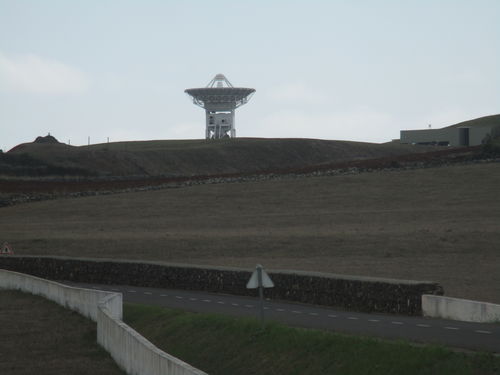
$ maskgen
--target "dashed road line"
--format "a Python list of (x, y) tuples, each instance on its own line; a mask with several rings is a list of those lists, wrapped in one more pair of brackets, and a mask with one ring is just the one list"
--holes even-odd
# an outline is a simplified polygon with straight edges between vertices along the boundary
[(175, 296), (175, 298), (179, 299), (183, 299), (185, 297), (179, 296)]
[(222, 301), (217, 301), (218, 304), (224, 305), (226, 303)]
[(197, 298), (191, 297), (193, 298), (189, 298), (191, 302), (192, 301), (196, 301), (199, 299)]
[(147, 295), (151, 295), (154, 293), (148, 292), (143, 292), (143, 294)]
[(302, 314), (302, 311), (294, 310), (293, 310), (290, 312), (297, 314)]
[(237, 303), (231, 303), (232, 306), (239, 306), (239, 304)]
[(402, 325), (405, 323), (398, 321), (391, 321), (392, 324), (398, 325)]
[(337, 318), (337, 315), (331, 314), (329, 314), (328, 317), (333, 318)]
[(381, 321), (380, 320), (374, 319), (368, 319), (369, 322), (377, 323)]
[(430, 328), (431, 326), (427, 324), (416, 324), (416, 326), (424, 328)]
[(445, 326), (444, 329), (453, 330), (459, 330), (459, 328), (450, 326)]
[(202, 300), (202, 302), (208, 303), (213, 302), (209, 299), (206, 299)]
[(161, 297), (168, 297), (168, 295), (166, 294), (160, 294)]
[(481, 330), (475, 330), (474, 332), (482, 334), (492, 334), (492, 333), (491, 331)]
[(317, 316), (320, 314), (313, 312), (311, 312), (307, 315), (313, 316)]
[(347, 319), (352, 320), (359, 320), (359, 318), (358, 317), (354, 317), (351, 316), (347, 317)]

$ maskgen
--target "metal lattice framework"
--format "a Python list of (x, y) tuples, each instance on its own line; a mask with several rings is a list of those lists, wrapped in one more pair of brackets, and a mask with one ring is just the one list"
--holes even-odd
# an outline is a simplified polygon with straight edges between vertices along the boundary
[(234, 110), (239, 107), (247, 103), (250, 98), (256, 89), (250, 88), (234, 87), (223, 74), (218, 74), (203, 88), (198, 88), (186, 89), (185, 92), (192, 97), (193, 103), (205, 109), (206, 111), (206, 139), (214, 139), (235, 136), (234, 117)]

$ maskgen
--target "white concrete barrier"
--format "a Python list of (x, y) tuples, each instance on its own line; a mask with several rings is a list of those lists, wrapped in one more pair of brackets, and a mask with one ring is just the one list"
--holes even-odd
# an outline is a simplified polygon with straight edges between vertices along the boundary
[(129, 374), (149, 374), (188, 375), (206, 375), (205, 373), (174, 357), (164, 352), (156, 347), (150, 342), (134, 330), (121, 321), (113, 318), (105, 306), (99, 310), (98, 327), (98, 341), (122, 367)]
[(422, 310), (424, 316), (463, 321), (485, 323), (500, 322), (500, 305), (484, 302), (433, 295), (422, 295)]
[(40, 295), (65, 307), (78, 312), (94, 321), (97, 321), (97, 315), (99, 301), (110, 295), (117, 295), (118, 297), (110, 302), (109, 308), (113, 315), (118, 319), (122, 319), (122, 299), (121, 294), (103, 291), (88, 289), (71, 287), (55, 282), (25, 274), (4, 270), (0, 270), (0, 288), (20, 290), (36, 295)]
[(97, 342), (108, 351), (119, 366), (131, 375), (207, 375), (207, 374), (172, 356), (162, 351), (122, 321), (122, 294), (97, 290), (71, 287), (59, 283), (20, 273), (0, 269), (0, 288), (18, 290), (42, 296), (72, 310), (76, 311), (97, 322)]

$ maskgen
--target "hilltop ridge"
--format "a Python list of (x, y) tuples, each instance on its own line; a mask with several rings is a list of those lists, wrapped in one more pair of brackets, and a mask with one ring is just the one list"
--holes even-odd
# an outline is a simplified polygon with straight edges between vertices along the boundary
[[(34, 142), (20, 144), (6, 153), (0, 155), (0, 175), (23, 177), (56, 176), (99, 177), (157, 177), (197, 176), (239, 173), (257, 173), (263, 171), (298, 169), (319, 165), (398, 156), (447, 149), (442, 147), (407, 145), (394, 142), (380, 144), (359, 142), (295, 138), (234, 138), (214, 140), (158, 140), (105, 143), (86, 146), (73, 146), (62, 143), (50, 135), (37, 138)], [(489, 126), (493, 124), (500, 124), (500, 115), (491, 115), (459, 123), (448, 127), (467, 126)]]
[[(187, 176), (229, 173), (242, 173), (276, 169), (301, 168), (319, 164), (384, 157), (407, 154), (427, 150), (397, 143), (376, 144), (344, 141), (333, 141), (314, 139), (278, 139), (236, 138), (219, 140), (165, 140), (122, 142), (99, 144), (87, 146), (71, 146), (60, 143), (27, 143), (16, 146), (4, 156), (4, 169), (0, 159), (0, 173), (9, 174), (5, 166), (6, 161), (13, 163), (23, 158), (25, 167), (23, 175), (60, 175), (107, 176)], [(10, 174), (15, 174), (15, 167), (11, 170)]]

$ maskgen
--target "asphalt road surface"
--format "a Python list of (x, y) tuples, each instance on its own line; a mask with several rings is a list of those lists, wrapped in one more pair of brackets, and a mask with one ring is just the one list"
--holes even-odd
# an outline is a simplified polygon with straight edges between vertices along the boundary
[[(401, 339), (419, 343), (429, 343), (470, 350), (500, 353), (500, 324), (493, 324), (473, 323), (439, 319), (382, 314), (349, 312), (326, 307), (294, 303), (265, 300), (264, 307), (265, 319), (281, 322), (292, 326), (333, 331), (356, 335), (376, 337), (391, 339)], [(123, 293), (124, 302), (161, 306), (195, 312), (212, 313), (236, 316), (253, 317), (260, 318), (260, 303), (258, 298), (206, 293), (202, 292), (151, 288), (117, 285), (105, 285), (65, 283), (69, 285)]]

